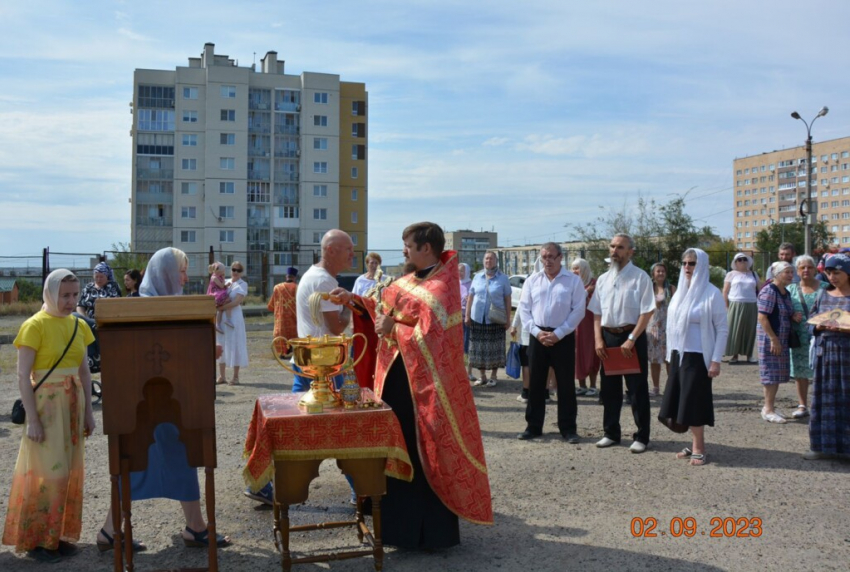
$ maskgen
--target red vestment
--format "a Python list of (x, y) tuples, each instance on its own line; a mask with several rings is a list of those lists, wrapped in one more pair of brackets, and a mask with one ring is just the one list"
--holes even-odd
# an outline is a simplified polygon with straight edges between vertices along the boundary
[(432, 271), (422, 280), (411, 273), (397, 280), (382, 291), (380, 304), (370, 298), (355, 297), (374, 317), (377, 312), (392, 315), (396, 322), (393, 333), (379, 342), (375, 380), (375, 393), (381, 396), (386, 375), (395, 359), (401, 356), (407, 373), (415, 409), (418, 452), (429, 485), (447, 508), (459, 516), (474, 523), (493, 524), (493, 514), (489, 481), (477, 413), (463, 359), (463, 334), (457, 259), (455, 251), (446, 251)]
[[(366, 347), (365, 354), (354, 369), (359, 385), (370, 389), (374, 389), (374, 379), (377, 357), (377, 351), (379, 340), (375, 332), (374, 322), (369, 314), (365, 313), (358, 315), (355, 311), (352, 315), (353, 332), (365, 334), (366, 340)], [(354, 341), (354, 358), (356, 359), (363, 351), (364, 341), (358, 336)]]
[[(285, 282), (275, 286), (267, 306), (268, 310), (274, 312), (274, 327), (273, 336), (276, 337), (282, 336), (288, 338), (298, 338), (295, 300), (297, 284), (293, 282)], [(277, 341), (274, 345), (276, 352), (280, 355), (284, 355), (288, 353), (288, 349), (282, 341)]]

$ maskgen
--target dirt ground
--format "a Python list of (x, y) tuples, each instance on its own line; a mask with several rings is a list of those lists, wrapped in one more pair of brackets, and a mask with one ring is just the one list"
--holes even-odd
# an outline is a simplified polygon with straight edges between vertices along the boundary
[[(800, 570), (847, 570), (850, 557), (850, 463), (844, 461), (803, 461), (800, 454), (809, 448), (806, 423), (769, 424), (761, 420), (757, 365), (725, 365), (714, 386), (716, 426), (705, 431), (710, 464), (693, 468), (673, 455), (690, 442), (688, 436), (674, 434), (655, 421), (649, 451), (636, 456), (627, 449), (634, 426), (628, 407), (622, 411), (624, 445), (602, 450), (592, 446), (601, 436), (602, 409), (595, 398), (579, 397), (578, 423), (581, 445), (564, 443), (554, 426), (556, 405), (547, 406), (547, 435), (529, 443), (515, 438), (524, 428), (524, 406), (516, 401), (520, 383), (501, 376), (495, 389), (475, 388), (493, 496), (496, 525), (489, 527), (461, 523), (462, 545), (448, 550), (425, 553), (387, 549), (384, 570), (427, 571), (671, 570), (711, 571)], [(220, 386), (217, 396), (218, 467), (215, 474), (218, 528), (233, 538), (233, 545), (218, 552), (221, 571), (278, 571), (280, 562), (272, 540), (272, 512), (242, 497), (243, 442), (257, 395), (290, 391), (291, 377), (271, 358), (269, 331), (250, 331), (251, 366), (241, 373), (241, 386)], [(85, 508), (80, 554), (52, 568), (15, 553), (8, 547), (0, 547), (0, 570), (21, 571), (53, 569), (71, 572), (112, 569), (111, 552), (99, 555), (94, 542), (109, 503), (107, 440), (99, 429), (87, 442)], [(136, 556), (137, 571), (205, 565), (205, 550), (184, 548), (179, 535), (183, 522), (180, 509), (174, 501), (145, 501), (133, 504), (134, 536), (148, 544), (149, 550)], [(3, 344), (0, 353), (0, 512), (5, 515), (12, 471), (23, 431), (8, 420), (17, 392), (14, 376), (15, 348)], [(294, 524), (346, 518), (354, 509), (348, 504), (348, 487), (332, 462), (326, 462), (312, 487), (309, 502), (290, 511)], [(292, 547), (299, 553), (356, 545), (354, 532), (347, 529), (293, 534)], [(296, 570), (366, 571), (373, 568), (370, 559), (296, 566)], [(777, 407), (787, 413), (797, 403), (792, 385), (781, 387)], [(726, 537), (746, 522), (750, 537)], [(679, 535), (681, 522), (696, 529), (694, 536)], [(761, 519), (760, 536), (754, 536), (753, 519)], [(641, 535), (655, 520), (654, 538)], [(653, 398), (653, 418), (661, 401)]]

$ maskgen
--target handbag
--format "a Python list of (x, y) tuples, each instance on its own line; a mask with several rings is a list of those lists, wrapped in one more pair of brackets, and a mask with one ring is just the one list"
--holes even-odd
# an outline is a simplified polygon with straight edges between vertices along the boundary
[(507, 352), (506, 359), (505, 371), (508, 376), (514, 379), (518, 379), (521, 377), (520, 348), (520, 344), (516, 342), (512, 341)]
[(505, 309), (497, 307), (491, 304), (489, 309), (488, 316), (489, 320), (492, 324), (505, 325), (507, 322), (507, 314)]
[[(33, 394), (53, 372), (65, 356), (67, 353), (74, 339), (78, 329), (79, 319), (75, 318), (75, 324), (73, 333), (65, 349), (60, 357), (33, 389)], [(22, 403), (22, 401), (19, 397), (13, 404), (11, 416), (11, 420), (14, 424), (21, 425), (25, 423), (26, 417), (26, 411)]]

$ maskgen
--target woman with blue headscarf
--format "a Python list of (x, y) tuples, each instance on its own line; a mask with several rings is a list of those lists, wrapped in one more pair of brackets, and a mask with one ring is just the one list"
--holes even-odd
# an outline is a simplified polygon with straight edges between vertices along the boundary
[(121, 297), (121, 291), (119, 285), (115, 282), (113, 273), (111, 267), (105, 262), (99, 262), (93, 270), (93, 281), (87, 284), (83, 289), (76, 309), (77, 313), (90, 319), (95, 319), (95, 303), (98, 298), (108, 298)]
[[(185, 447), (180, 440), (178, 427), (170, 423), (163, 423), (154, 428), (154, 441), (149, 450), (147, 470), (131, 473), (131, 501), (164, 498), (180, 501), (186, 524), (181, 536), (185, 545), (191, 547), (206, 547), (209, 543), (207, 524), (200, 509), (200, 492), (196, 468), (189, 467)], [(165, 248), (156, 252), (150, 259), (139, 291), (141, 297), (182, 295), (183, 286), (188, 282), (188, 258), (183, 251), (173, 248)], [(101, 552), (114, 548), (114, 532), (112, 516), (108, 515), (103, 527), (98, 534), (97, 545)], [(229, 538), (217, 535), (217, 547), (223, 547), (230, 544)], [(134, 550), (145, 550), (144, 545), (134, 542)]]

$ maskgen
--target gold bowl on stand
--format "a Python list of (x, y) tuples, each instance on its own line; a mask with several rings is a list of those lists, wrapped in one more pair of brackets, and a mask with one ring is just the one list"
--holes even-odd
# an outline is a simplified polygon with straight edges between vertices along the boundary
[[(275, 338), (272, 342), (272, 349), (276, 359), (284, 369), (294, 374), (313, 379), (310, 388), (299, 401), (299, 407), (309, 412), (319, 412), (325, 408), (337, 408), (343, 405), (342, 398), (338, 390), (334, 387), (333, 378), (357, 365), (366, 353), (366, 346), (355, 361), (350, 360), (350, 348), (355, 338), (359, 336), (366, 342), (366, 336), (357, 332), (352, 337), (347, 335), (298, 338), (289, 339), (282, 337)], [(274, 349), (274, 343), (281, 340), (291, 348), (294, 363), (301, 371), (297, 372), (278, 356)]]

